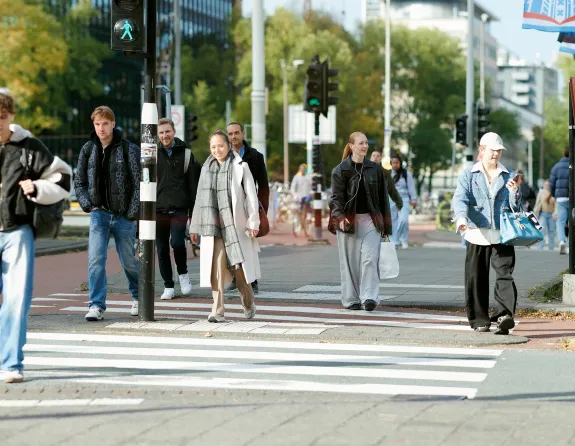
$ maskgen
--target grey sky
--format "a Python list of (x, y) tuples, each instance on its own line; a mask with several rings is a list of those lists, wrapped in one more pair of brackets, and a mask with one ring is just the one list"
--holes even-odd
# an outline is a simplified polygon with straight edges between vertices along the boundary
[[(543, 62), (551, 63), (555, 58), (559, 48), (557, 40), (557, 33), (546, 33), (538, 31), (521, 29), (521, 24), (524, 0), (478, 0), (476, 1), (501, 20), (492, 24), (492, 33), (498, 40), (500, 45), (530, 62), (535, 62), (538, 52)], [(312, 0), (313, 8), (331, 12), (335, 17), (339, 16), (344, 18), (344, 24), (347, 29), (354, 30), (360, 21), (361, 15), (361, 0)], [(263, 0), (267, 14), (272, 14), (277, 7), (284, 7), (300, 13), (305, 0)], [(244, 15), (251, 15), (252, 0), (243, 0)]]

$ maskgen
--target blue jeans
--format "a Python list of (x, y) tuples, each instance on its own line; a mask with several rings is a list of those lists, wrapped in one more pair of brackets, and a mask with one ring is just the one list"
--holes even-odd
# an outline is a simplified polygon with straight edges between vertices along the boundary
[(557, 235), (560, 243), (565, 243), (566, 241), (565, 226), (568, 219), (568, 215), (569, 203), (568, 201), (557, 202), (557, 219), (556, 223)]
[(31, 302), (33, 289), (34, 265), (34, 236), (30, 226), (25, 225), (10, 231), (0, 232), (1, 278), (0, 287), (3, 297), (3, 302), (0, 308), (0, 361), (2, 370), (17, 371), (23, 370), (23, 348), (26, 342), (27, 320)]
[(128, 281), (128, 287), (133, 299), (138, 301), (139, 266), (139, 262), (135, 257), (136, 223), (120, 216), (116, 216), (106, 210), (91, 210), (88, 255), (89, 291), (90, 295), (89, 307), (96, 305), (104, 310), (106, 309), (107, 282), (106, 271), (106, 262), (110, 235), (113, 235), (118, 255)]
[(408, 243), (408, 234), (409, 226), (408, 222), (411, 206), (408, 197), (402, 197), (403, 207), (399, 212), (394, 202), (390, 200), (390, 206), (392, 218), (392, 229), (393, 233), (390, 239), (396, 247), (401, 243)]
[[(539, 216), (539, 220), (543, 228), (545, 234), (547, 235), (548, 247), (549, 251), (554, 249), (555, 235), (555, 223), (552, 216), (553, 214), (550, 212), (541, 212)], [(545, 240), (543, 240), (537, 245), (538, 249), (542, 250), (544, 246)]]

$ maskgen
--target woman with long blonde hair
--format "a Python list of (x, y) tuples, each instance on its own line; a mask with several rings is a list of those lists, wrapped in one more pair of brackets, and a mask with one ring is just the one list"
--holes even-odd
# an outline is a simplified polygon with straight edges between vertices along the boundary
[[(547, 236), (547, 244), (549, 250), (553, 250), (555, 242), (555, 222), (557, 219), (557, 210), (556, 201), (551, 193), (549, 180), (545, 180), (543, 189), (538, 194), (534, 208), (534, 213), (538, 218)], [(545, 240), (542, 240), (538, 245), (538, 249), (542, 250), (544, 246)]]
[(342, 299), (342, 304), (346, 309), (373, 311), (379, 303), (379, 273), (378, 264), (381, 238), (392, 234), (392, 228), (388, 192), (382, 167), (366, 158), (368, 147), (367, 136), (361, 132), (354, 132), (350, 136), (343, 153), (342, 161), (332, 172), (332, 193), (329, 204), (331, 211), (329, 230), (337, 236), (340, 263)]

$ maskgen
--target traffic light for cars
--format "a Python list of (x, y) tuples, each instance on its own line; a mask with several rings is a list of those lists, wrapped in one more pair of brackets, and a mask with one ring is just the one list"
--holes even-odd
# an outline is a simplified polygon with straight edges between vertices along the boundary
[(145, 0), (111, 0), (111, 49), (118, 51), (141, 52), (146, 52)]
[(477, 139), (478, 144), (484, 134), (487, 133), (487, 128), (490, 123), (488, 119), (488, 116), (490, 112), (490, 107), (483, 106), (478, 108), (477, 113)]
[(195, 115), (191, 113), (187, 115), (186, 122), (186, 141), (189, 145), (193, 141), (197, 139), (198, 139), (198, 137), (197, 133), (198, 129), (197, 125), (195, 125), (195, 123), (198, 119), (196, 115)]
[(339, 69), (329, 68), (329, 61), (326, 59), (322, 64), (322, 89), (323, 93), (322, 108), (321, 112), (326, 118), (328, 114), (328, 107), (331, 105), (336, 105), (339, 99), (338, 97), (330, 96), (330, 92), (337, 91), (339, 84), (336, 82), (330, 82), (330, 78), (337, 76)]
[(307, 77), (304, 89), (304, 111), (321, 113), (323, 105), (322, 100), (323, 89), (322, 82), (322, 74), (323, 68), (321, 63), (320, 65), (318, 56), (316, 56), (312, 59), (312, 63), (308, 66), (307, 73)]
[(467, 115), (461, 115), (456, 118), (456, 143), (463, 145), (467, 145)]

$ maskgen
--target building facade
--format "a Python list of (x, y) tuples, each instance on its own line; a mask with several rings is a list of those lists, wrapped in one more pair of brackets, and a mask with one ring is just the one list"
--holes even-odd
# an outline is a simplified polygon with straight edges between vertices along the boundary
[[(41, 135), (53, 151), (74, 165), (82, 144), (88, 137), (92, 129), (90, 114), (97, 105), (109, 105), (116, 114), (116, 125), (122, 129), (126, 137), (135, 143), (139, 141), (144, 63), (142, 58), (128, 57), (121, 53), (110, 50), (110, 57), (105, 60), (98, 77), (104, 88), (102, 96), (86, 100), (75, 98), (69, 98), (69, 112), (62, 118), (65, 122), (65, 136), (60, 133)], [(180, 0), (182, 40), (183, 46), (193, 39), (196, 43), (206, 39), (215, 40), (225, 45), (232, 16), (232, 8), (238, 5), (238, 0)], [(170, 53), (174, 32), (173, 0), (158, 0), (158, 48), (157, 67), (159, 75), (165, 84), (170, 82), (172, 61)], [(91, 20), (89, 32), (92, 37), (109, 45), (110, 39), (110, 0), (92, 0), (95, 13)], [(59, 4), (60, 9), (52, 11), (55, 15), (66, 13)], [(69, 8), (76, 4), (76, 0), (69, 0)], [(51, 7), (53, 2), (46, 0)]]

